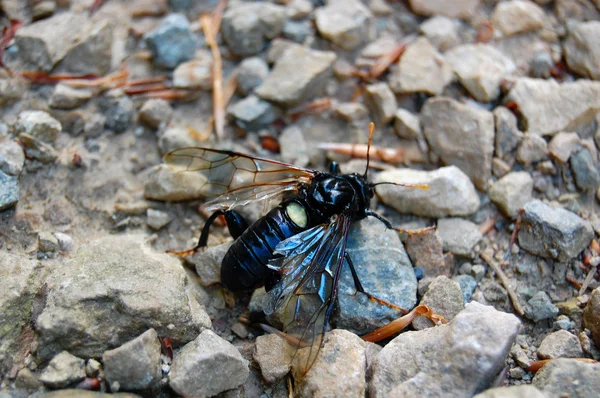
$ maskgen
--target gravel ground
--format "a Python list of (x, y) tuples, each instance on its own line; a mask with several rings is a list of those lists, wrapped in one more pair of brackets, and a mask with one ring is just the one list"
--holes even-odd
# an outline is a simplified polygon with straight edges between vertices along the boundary
[[(315, 0), (233, 1), (201, 0), (0, 0), (0, 28), (6, 28), (0, 80), (0, 397), (177, 397), (401, 397), (405, 396), (492, 397), (591, 397), (600, 392), (600, 244), (600, 170), (600, 3), (596, 0), (406, 0)], [(173, 174), (161, 162), (162, 155), (181, 146), (202, 146), (235, 150), (325, 171), (331, 159), (340, 162), (343, 172), (363, 172), (366, 160), (318, 148), (323, 143), (367, 143), (369, 122), (375, 122), (378, 157), (369, 173), (371, 181), (428, 184), (429, 191), (380, 185), (371, 207), (403, 229), (438, 226), (415, 235), (386, 230), (376, 219), (353, 224), (347, 249), (368, 292), (408, 309), (424, 303), (449, 322), (435, 326), (421, 316), (399, 336), (375, 345), (358, 337), (402, 315), (356, 294), (349, 270), (343, 269), (333, 327), (314, 365), (306, 375), (295, 368), (287, 345), (277, 336), (262, 333), (264, 289), (236, 296), (219, 287), (220, 262), (232, 241), (223, 225), (213, 227), (208, 249), (183, 260), (164, 251), (193, 248), (207, 215), (200, 210), (199, 175)], [(263, 204), (249, 204), (242, 211), (252, 221), (264, 214)], [(225, 118), (212, 118), (220, 87)]]

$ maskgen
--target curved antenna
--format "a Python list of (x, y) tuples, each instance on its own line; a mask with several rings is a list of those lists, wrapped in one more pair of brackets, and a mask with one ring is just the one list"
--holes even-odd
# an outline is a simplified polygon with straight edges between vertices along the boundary
[(385, 182), (378, 182), (380, 183), (368, 184), (372, 187), (374, 187), (380, 185), (392, 185), (405, 187), (412, 188), (416, 188), (424, 190), (429, 190), (429, 185), (425, 184), (413, 184), (405, 183)]
[(372, 140), (375, 130), (375, 126), (373, 122), (369, 122), (369, 136), (367, 148), (367, 156), (366, 154), (367, 163), (365, 172), (363, 176), (366, 180), (367, 176), (369, 167), (370, 155), (370, 149)]

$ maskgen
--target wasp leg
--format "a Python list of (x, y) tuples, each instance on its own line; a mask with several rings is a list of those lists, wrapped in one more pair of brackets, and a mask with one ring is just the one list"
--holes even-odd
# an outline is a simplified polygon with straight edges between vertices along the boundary
[(383, 305), (406, 314), (407, 311), (398, 306), (395, 305), (385, 300), (379, 298), (365, 291), (365, 290), (360, 281), (356, 271), (349, 255), (345, 252), (345, 258), (349, 266), (357, 292), (364, 294), (373, 302)]
[(337, 176), (341, 174), (341, 171), (338, 163), (334, 161), (330, 164), (330, 173)]
[(393, 321), (388, 324), (365, 335), (361, 336), (363, 340), (371, 342), (377, 342), (390, 337), (398, 333), (412, 323), (415, 318), (419, 316), (423, 316), (429, 319), (434, 325), (440, 324), (446, 324), (447, 322), (443, 317), (433, 312), (430, 308), (425, 305), (419, 305), (407, 314)]
[(435, 229), (435, 226), (412, 230), (408, 230), (395, 227), (393, 227), (391, 223), (386, 219), (382, 216), (375, 212), (369, 209), (365, 210), (365, 215), (374, 217), (383, 223), (388, 229), (392, 229), (401, 233), (405, 233), (408, 235), (416, 235), (424, 233)]

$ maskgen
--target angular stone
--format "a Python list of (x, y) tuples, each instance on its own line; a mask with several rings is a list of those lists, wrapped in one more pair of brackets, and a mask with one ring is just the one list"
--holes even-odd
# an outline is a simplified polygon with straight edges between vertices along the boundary
[[(105, 351), (125, 343), (152, 327), (162, 336), (169, 336), (175, 346), (191, 341), (201, 331), (211, 326), (209, 317), (187, 288), (187, 277), (178, 260), (166, 254), (153, 252), (143, 241), (143, 237), (134, 235), (104, 237), (90, 243), (50, 272), (47, 282), (49, 286), (61, 286), (61, 289), (48, 289), (46, 305), (35, 323), (40, 340), (39, 357), (46, 358), (64, 349), (82, 357), (99, 356)], [(127, 274), (123, 273), (123, 264), (127, 264)], [(111, 318), (109, 324), (103, 321)]]
[(173, 84), (176, 88), (208, 90), (212, 89), (213, 82), (212, 77), (213, 77), (212, 72), (213, 62), (212, 57), (209, 53), (198, 58), (179, 64), (173, 72)]
[(459, 78), (461, 84), (473, 95), (475, 99), (481, 102), (489, 102), (494, 100), (500, 95), (500, 84), (503, 78), (513, 72), (516, 68), (513, 62), (502, 53), (492, 46), (487, 44), (468, 44), (455, 47), (445, 54), (445, 58)]
[(596, 80), (600, 80), (600, 42), (597, 37), (600, 37), (600, 21), (591, 21), (577, 24), (573, 27), (564, 45), (564, 51), (567, 64), (570, 69), (583, 76)]
[(200, 189), (206, 182), (206, 178), (198, 173), (178, 173), (172, 170), (166, 164), (160, 164), (151, 169), (147, 176), (147, 180), (144, 187), (144, 195), (147, 199), (167, 201), (179, 201), (195, 199), (202, 197), (202, 190)]
[(252, 92), (256, 87), (260, 86), (269, 73), (269, 68), (266, 62), (260, 58), (256, 57), (251, 57), (243, 60), (238, 67), (237, 82), (237, 90), (241, 95), (245, 96)]
[(10, 104), (21, 99), (23, 95), (27, 89), (27, 85), (24, 79), (14, 78), (5, 78), (0, 80), (0, 105), (5, 105)]
[(58, 109), (73, 109), (82, 105), (90, 99), (91, 99), (92, 95), (91, 91), (87, 89), (77, 89), (61, 83), (56, 86), (49, 103), (50, 107)]
[(334, 110), (336, 113), (338, 115), (346, 121), (350, 122), (367, 118), (368, 114), (368, 110), (364, 104), (353, 102), (347, 102), (345, 103), (341, 103), (336, 106)]
[[(346, 251), (350, 257), (361, 283), (367, 292), (407, 310), (412, 309), (416, 303), (417, 282), (411, 262), (396, 231), (388, 230), (380, 221), (373, 219), (366, 219), (352, 225)], [(352, 330), (358, 333), (365, 333), (382, 326), (397, 318), (400, 314), (392, 309), (377, 303), (371, 302), (367, 296), (357, 293), (349, 267), (344, 264), (339, 285), (338, 305), (334, 320), (337, 327)]]
[(236, 124), (241, 128), (247, 131), (257, 131), (269, 125), (281, 115), (278, 109), (270, 103), (259, 98), (254, 95), (250, 95), (229, 107), (228, 111), (228, 115), (234, 119)]
[(186, 261), (194, 266), (200, 280), (201, 286), (209, 286), (220, 283), (220, 273), (222, 260), (229, 249), (231, 245), (231, 242), (227, 242), (222, 244), (208, 247), (204, 250), (194, 252), (192, 255), (187, 257)]
[(109, 95), (102, 97), (99, 105), (103, 111), (105, 118), (105, 127), (110, 130), (114, 131), (116, 133), (123, 133), (131, 126), (136, 109), (135, 110), (135, 105), (131, 99), (127, 96), (122, 96), (118, 95), (113, 96)]
[(543, 9), (539, 6), (529, 1), (516, 0), (514, 1), (498, 3), (495, 8), (491, 17), (491, 21), (494, 27), (498, 29), (506, 36), (538, 30), (544, 27), (545, 21), (545, 14)]
[(443, 245), (437, 230), (431, 230), (420, 233), (408, 235), (405, 243), (407, 251), (414, 266), (422, 268), (425, 277), (435, 277), (439, 275), (444, 275), (449, 276), (452, 272), (446, 265), (443, 252)]
[[(90, 19), (89, 22), (82, 18), (82, 14), (78, 14), (76, 24), (81, 25), (82, 32), (76, 35), (74, 31), (66, 33), (71, 37), (77, 37), (77, 40), (72, 41), (73, 45), (63, 59), (56, 67), (56, 71), (79, 74), (92, 74), (103, 76), (109, 73), (111, 68), (112, 55), (113, 35), (114, 26), (112, 21), (106, 18), (98, 19)], [(74, 25), (70, 29), (77, 29)]]
[(516, 159), (521, 163), (525, 165), (529, 165), (546, 159), (548, 154), (548, 146), (544, 138), (534, 133), (525, 133), (517, 150)]
[(237, 387), (245, 382), (249, 374), (248, 363), (234, 346), (210, 330), (205, 330), (194, 340), (184, 346), (174, 358), (170, 372), (170, 386), (176, 392), (184, 396), (212, 396)]
[(577, 131), (584, 128), (593, 123), (595, 116), (600, 111), (600, 82), (595, 82), (584, 80), (578, 80), (574, 82), (559, 83), (554, 80), (519, 78), (515, 82), (507, 96), (505, 101), (512, 101), (517, 105), (526, 130), (540, 135), (551, 135), (563, 131)]
[(580, 148), (575, 151), (570, 158), (571, 169), (572, 169), (577, 187), (581, 190), (586, 191), (594, 191), (600, 184), (600, 175), (591, 153), (587, 148)]
[(57, 139), (62, 130), (62, 126), (60, 122), (55, 119), (46, 112), (42, 111), (22, 111), (19, 115), (16, 125), (14, 126), (16, 133), (25, 133), (33, 137), (48, 143), (54, 143)]
[(148, 47), (152, 54), (154, 63), (157, 67), (172, 69), (180, 64), (193, 58), (198, 44), (195, 35), (190, 29), (190, 25), (186, 17), (182, 14), (169, 14), (157, 28), (145, 35), (144, 39)]
[(436, 16), (427, 20), (420, 25), (420, 31), (439, 51), (444, 52), (457, 45), (460, 43), (460, 38), (459, 40), (457, 25), (454, 20), (443, 16)]
[(559, 310), (552, 302), (549, 296), (543, 291), (539, 291), (527, 302), (527, 306), (525, 308), (525, 313), (526, 317), (536, 322), (548, 319), (554, 319), (558, 314)]
[(168, 123), (173, 113), (173, 110), (170, 104), (166, 101), (162, 99), (150, 99), (145, 102), (140, 109), (139, 116), (140, 121), (151, 128), (158, 128), (162, 124)]
[(440, 15), (452, 18), (469, 19), (474, 15), (476, 9), (479, 4), (480, 0), (458, 0), (450, 2), (443, 0), (409, 0), (410, 7), (416, 14), (425, 16)]
[(394, 94), (386, 83), (377, 83), (375, 84), (367, 85), (365, 89), (365, 100), (371, 111), (377, 124), (382, 126), (388, 124), (393, 118), (398, 106)]
[(283, 161), (301, 167), (306, 167), (309, 162), (308, 147), (302, 131), (299, 127), (292, 125), (292, 126), (285, 128), (281, 133), (279, 137), (280, 151), (281, 157)]
[(84, 379), (86, 377), (85, 370), (85, 361), (82, 359), (74, 356), (67, 351), (63, 351), (52, 359), (42, 373), (40, 377), (40, 381), (49, 387), (55, 389), (62, 388), (68, 385)]
[(548, 397), (535, 387), (531, 385), (522, 384), (524, 385), (515, 385), (507, 387), (498, 387), (489, 389), (479, 394), (475, 395), (475, 398), (546, 398)]
[(591, 331), (592, 338), (596, 346), (600, 348), (600, 288), (596, 288), (593, 292), (583, 312), (583, 326)]
[(397, 135), (402, 138), (409, 139), (417, 139), (423, 136), (422, 134), (419, 117), (404, 109), (400, 108), (396, 112), (394, 116), (394, 130)]
[(30, 135), (22, 132), (19, 136), (19, 139), (25, 148), (25, 153), (27, 158), (37, 160), (43, 163), (51, 163), (57, 159), (58, 155), (56, 151), (53, 147)]
[(470, 107), (450, 98), (440, 97), (429, 99), (425, 104), (421, 113), (421, 120), (424, 134), (432, 151), (439, 155), (444, 163), (457, 166), (470, 177), (478, 188), (485, 189), (491, 176), (491, 164), (494, 147), (494, 119), (492, 113), (484, 110)]
[(569, 132), (560, 132), (551, 139), (548, 145), (549, 154), (553, 158), (564, 164), (568, 161), (572, 153), (576, 149), (581, 146), (581, 141), (577, 133)]
[(229, 6), (223, 15), (222, 26), (221, 31), (224, 39), (230, 49), (234, 54), (242, 56), (249, 56), (254, 55), (262, 51), (268, 39), (272, 39), (278, 36), (282, 31), (285, 24), (285, 8), (277, 5), (265, 3), (242, 3), (244, 2)]
[(25, 158), (23, 149), (17, 142), (6, 137), (0, 137), (0, 171), (11, 176), (16, 176), (20, 175), (24, 164)]
[(479, 226), (467, 220), (460, 218), (444, 218), (446, 219), (438, 219), (437, 230), (443, 243), (443, 248), (457, 256), (468, 257), (474, 257), (473, 248), (483, 237), (483, 236), (479, 229)]
[(113, 392), (121, 390), (143, 390), (151, 387), (161, 379), (162, 375), (160, 366), (161, 362), (161, 344), (155, 329), (150, 329), (134, 339), (112, 350), (105, 351), (102, 356), (105, 377)]
[(475, 289), (476, 289), (478, 283), (476, 279), (470, 275), (456, 275), (451, 279), (458, 283), (461, 289), (463, 296), (463, 301), (465, 304), (469, 302)]
[[(458, 282), (450, 279), (445, 276), (439, 276), (431, 282), (427, 290), (420, 303), (427, 306), (435, 313), (443, 317), (446, 321), (450, 322), (458, 313), (464, 309), (463, 293)], [(416, 318), (412, 324), (415, 330), (422, 330), (434, 326), (431, 321), (426, 318), (421, 316)]]
[(308, 49), (298, 46), (292, 46), (286, 50), (277, 61), (270, 74), (256, 90), (256, 94), (263, 99), (287, 106), (291, 106), (310, 99), (322, 92), (326, 81), (332, 72), (333, 65), (337, 57), (334, 52), (326, 52)]
[(306, 21), (298, 21), (288, 20), (284, 26), (282, 34), (284, 38), (300, 43), (304, 42), (311, 32), (312, 25)]
[[(166, 154), (176, 149), (193, 146), (201, 146), (201, 138), (195, 132), (183, 127), (168, 127), (163, 131), (159, 131), (159, 135), (158, 148), (162, 155)], [(154, 171), (150, 171), (149, 177), (152, 177)], [(186, 189), (183, 187), (179, 187), (179, 189)], [(187, 188), (191, 190), (191, 187)]]
[(538, 349), (538, 356), (542, 359), (569, 358), (579, 358), (583, 357), (583, 352), (578, 337), (565, 330), (559, 330), (546, 336), (541, 343)]
[(480, 201), (474, 186), (467, 176), (457, 166), (449, 166), (430, 172), (408, 169), (398, 169), (381, 172), (374, 177), (374, 182), (390, 182), (414, 184), (425, 184), (429, 185), (429, 190), (424, 190), (412, 188), (400, 188), (388, 185), (381, 185), (376, 188), (377, 193), (383, 202), (401, 213), (409, 213), (426, 217), (437, 218), (452, 216), (470, 216), (478, 210)]
[(370, 10), (359, 0), (339, 0), (335, 1), (329, 1), (326, 6), (317, 8), (315, 12), (315, 23), (320, 35), (345, 50), (350, 51), (367, 42), (372, 35), (370, 32), (374, 26), (373, 16)]
[(398, 94), (409, 94), (421, 92), (433, 95), (440, 95), (443, 91), (446, 85), (450, 83), (453, 77), (453, 73), (451, 67), (444, 58), (426, 38), (421, 37), (409, 45), (397, 64), (391, 68), (391, 73), (388, 78), (388, 82), (392, 90)]
[(545, 257), (554, 258), (561, 262), (565, 262), (578, 255), (590, 242), (594, 234), (590, 224), (572, 212), (559, 208), (553, 208), (538, 200), (533, 200), (525, 205), (522, 217), (522, 224), (518, 234), (519, 245), (530, 253)]
[(533, 180), (528, 172), (513, 172), (506, 175), (500, 179), (489, 189), (488, 193), (490, 200), (496, 204), (503, 213), (512, 219), (516, 219), (520, 209), (524, 207), (532, 199), (533, 187)]
[(291, 369), (292, 356), (290, 354), (292, 353), (290, 345), (286, 341), (276, 334), (267, 334), (262, 336), (258, 336), (256, 340), (256, 349), (253, 355), (254, 360), (259, 364), (261, 371), (263, 377), (267, 383), (274, 383), (283, 378)]
[(536, 387), (550, 397), (560, 397), (583, 398), (595, 396), (600, 389), (600, 363), (586, 363), (573, 359), (557, 359), (545, 365), (537, 372), (532, 381), (532, 385)]
[(517, 123), (517, 118), (507, 107), (499, 106), (494, 109), (495, 129), (496, 129), (495, 142), (495, 152), (496, 156), (504, 160), (509, 160), (513, 151), (517, 148), (524, 134), (518, 130)]
[(151, 228), (155, 230), (160, 230), (169, 223), (173, 218), (166, 212), (159, 210), (151, 209), (147, 209), (147, 225)]
[(19, 200), (19, 193), (18, 176), (14, 176), (6, 174), (2, 171), (0, 171), (0, 211), (7, 209), (16, 205)]
[(56, 237), (51, 233), (47, 231), (42, 231), (38, 233), (38, 250), (45, 252), (56, 252), (58, 249), (58, 241)]
[(514, 315), (501, 312), (472, 301), (447, 325), (439, 326), (416, 332), (406, 332), (401, 334), (384, 347), (371, 365), (370, 372), (372, 376), (369, 387), (370, 397), (409, 396), (444, 396), (457, 397), (472, 396), (493, 380), (501, 369), (519, 330), (520, 322)]
[(600, 11), (598, 8), (598, 0), (556, 0), (554, 10), (559, 20), (566, 24), (575, 21), (581, 21), (581, 22), (600, 19)]

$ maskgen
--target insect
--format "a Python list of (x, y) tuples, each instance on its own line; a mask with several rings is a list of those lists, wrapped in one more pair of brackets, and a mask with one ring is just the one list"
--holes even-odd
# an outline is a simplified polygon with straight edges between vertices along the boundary
[[(201, 173), (207, 179), (199, 191), (205, 196), (217, 198), (205, 204), (207, 211), (214, 211), (203, 227), (198, 244), (192, 251), (207, 245), (210, 225), (221, 215), (225, 218), (231, 235), (235, 240), (222, 260), (221, 283), (232, 292), (252, 290), (264, 285), (270, 296), (264, 310), (266, 314), (278, 313), (283, 324), (283, 333), (295, 339), (297, 347), (311, 347), (304, 366), (308, 370), (318, 354), (334, 308), (343, 264), (348, 264), (357, 291), (368, 296), (372, 300), (398, 310), (402, 309), (365, 292), (346, 248), (351, 223), (369, 216), (377, 218), (388, 228), (394, 229), (389, 221), (370, 209), (370, 202), (374, 195), (375, 185), (389, 184), (427, 189), (424, 185), (389, 183), (382, 182), (375, 184), (368, 182), (368, 155), (365, 174), (342, 174), (337, 164), (333, 163), (328, 173), (295, 166), (277, 161), (253, 157), (234, 152), (195, 147), (177, 149), (164, 156), (164, 160), (174, 172)], [(250, 226), (234, 208), (253, 202), (276, 198), (282, 202)], [(371, 122), (369, 141), (370, 147), (375, 127)]]

